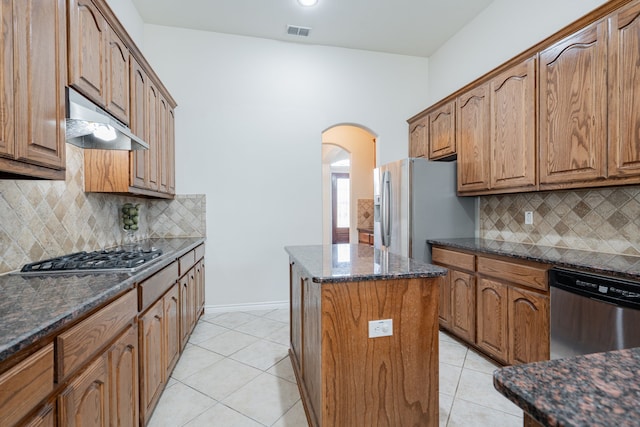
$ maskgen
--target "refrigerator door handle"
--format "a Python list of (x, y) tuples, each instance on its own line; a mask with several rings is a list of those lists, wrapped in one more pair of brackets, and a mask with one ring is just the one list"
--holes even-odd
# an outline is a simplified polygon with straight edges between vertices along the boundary
[(381, 209), (381, 240), (382, 246), (388, 247), (390, 244), (390, 173), (389, 171), (384, 171), (382, 179), (382, 186)]

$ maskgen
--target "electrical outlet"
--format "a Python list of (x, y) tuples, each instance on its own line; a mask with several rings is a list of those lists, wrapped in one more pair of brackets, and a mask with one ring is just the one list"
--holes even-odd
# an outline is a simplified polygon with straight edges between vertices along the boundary
[(373, 338), (393, 335), (392, 319), (385, 319), (379, 320), (369, 321), (369, 338)]
[(525, 211), (525, 225), (533, 225), (533, 211)]

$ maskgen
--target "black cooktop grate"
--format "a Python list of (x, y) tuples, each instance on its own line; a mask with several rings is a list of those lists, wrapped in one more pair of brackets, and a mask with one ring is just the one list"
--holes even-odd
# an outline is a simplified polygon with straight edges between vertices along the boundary
[(79, 252), (36, 262), (27, 264), (22, 267), (21, 272), (25, 273), (46, 272), (77, 271), (91, 271), (132, 270), (160, 256), (163, 252), (159, 249), (153, 248), (149, 250), (124, 250), (120, 249), (96, 251), (92, 252)]

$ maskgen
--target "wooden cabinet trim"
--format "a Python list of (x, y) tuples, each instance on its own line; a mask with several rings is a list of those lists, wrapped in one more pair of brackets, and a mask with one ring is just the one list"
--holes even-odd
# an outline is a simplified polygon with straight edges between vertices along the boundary
[(432, 247), (432, 262), (448, 266), (454, 267), (471, 272), (475, 271), (476, 256), (473, 254), (466, 253), (453, 250), (444, 249), (439, 247)]
[(115, 338), (127, 325), (131, 323), (137, 313), (137, 300), (135, 290), (130, 290), (124, 295), (70, 329), (56, 337), (56, 349), (57, 379), (60, 383), (71, 373), (84, 364), (102, 348)]
[(505, 260), (477, 256), (477, 273), (484, 275), (491, 276), (496, 278), (543, 291), (548, 291), (548, 287), (547, 272), (549, 267), (542, 264), (522, 262), (513, 262)]
[(194, 249), (179, 258), (178, 263), (179, 261), (179, 276), (182, 276), (195, 265), (196, 260), (196, 253)]
[(205, 243), (201, 244), (195, 248), (195, 260), (198, 261), (204, 258), (205, 252)]
[(0, 376), (0, 410), (3, 425), (14, 425), (31, 411), (54, 390), (54, 351), (52, 342), (27, 358)]
[(138, 288), (139, 296), (138, 303), (139, 311), (141, 312), (161, 298), (164, 293), (176, 282), (179, 276), (178, 273), (178, 262), (174, 260), (174, 262), (153, 275), (139, 284)]

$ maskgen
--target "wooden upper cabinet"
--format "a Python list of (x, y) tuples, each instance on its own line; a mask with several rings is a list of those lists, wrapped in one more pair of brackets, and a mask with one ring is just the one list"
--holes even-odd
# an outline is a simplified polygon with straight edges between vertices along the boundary
[(532, 57), (523, 62), (512, 67), (490, 80), (491, 114), (491, 189), (520, 188), (524, 190), (532, 188), (536, 186), (536, 109), (536, 59)]
[(158, 121), (157, 119), (158, 134), (158, 190), (165, 193), (169, 193), (169, 151), (168, 146), (167, 123), (169, 112), (169, 107), (167, 101), (161, 96), (158, 97)]
[(424, 116), (409, 122), (409, 157), (428, 157), (429, 154), (428, 149), (428, 116)]
[(543, 50), (540, 54), (540, 122), (539, 126), (540, 148), (540, 186), (545, 189), (559, 183), (564, 187), (584, 186), (585, 182), (604, 179), (606, 175), (607, 146), (606, 142), (607, 108), (607, 21), (601, 20)]
[[(131, 81), (130, 96), (131, 120), (130, 124), (132, 132), (143, 140), (147, 141), (147, 125), (146, 121), (147, 103), (146, 98), (148, 82), (148, 76), (137, 61), (133, 57), (130, 60), (130, 83)], [(131, 186), (141, 188), (145, 188), (145, 177), (149, 159), (147, 150), (136, 150), (131, 153)]]
[(458, 162), (457, 167), (459, 192), (485, 190), (489, 189), (490, 173), (490, 127), (490, 109), (488, 85), (484, 84), (460, 96), (457, 101), (457, 112), (456, 135), (458, 150)]
[(176, 192), (175, 177), (175, 112), (171, 107), (168, 112), (167, 125), (166, 131), (167, 135), (167, 159), (166, 159), (168, 171), (168, 193), (174, 196)]
[(105, 107), (107, 99), (107, 72), (106, 67), (107, 43), (109, 39), (107, 24), (106, 20), (91, 0), (69, 0), (69, 29), (68, 33), (69, 41), (69, 84), (100, 105)]
[(429, 159), (439, 159), (449, 157), (456, 154), (456, 105), (454, 100), (430, 112), (428, 119)]
[(130, 75), (129, 62), (130, 58), (129, 51), (114, 30), (110, 26), (107, 29), (108, 38), (107, 47), (107, 78), (106, 109), (118, 119), (124, 123), (129, 125), (130, 107), (130, 90), (129, 92)]
[(148, 155), (148, 167), (146, 171), (145, 182), (146, 189), (158, 191), (159, 187), (159, 149), (160, 151), (158, 132), (159, 96), (158, 90), (154, 84), (150, 82), (147, 88), (146, 104), (147, 110), (146, 122), (147, 134), (147, 138), (146, 142), (150, 145), (145, 154)]
[(608, 173), (610, 177), (623, 177), (635, 175), (640, 175), (640, 70), (638, 66), (640, 59), (640, 2), (636, 1), (611, 15), (609, 19), (609, 33), (610, 37), (608, 69), (609, 83), (609, 118), (608, 125), (610, 142)]
[(66, 21), (64, 0), (49, 0), (41, 1), (27, 0), (19, 1), (3, 1), (0, 11), (4, 30), (0, 36), (2, 40), (0, 88), (0, 108), (3, 113), (0, 123), (0, 171), (37, 178), (64, 179), (65, 159), (65, 94), (64, 90), (66, 79)]

